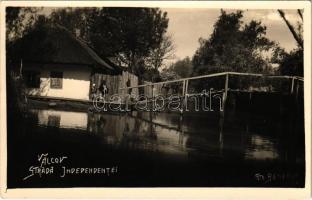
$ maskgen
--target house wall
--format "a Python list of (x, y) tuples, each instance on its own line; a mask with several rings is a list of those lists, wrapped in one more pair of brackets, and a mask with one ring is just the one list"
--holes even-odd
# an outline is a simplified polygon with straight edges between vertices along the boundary
[[(91, 68), (86, 66), (76, 65), (47, 64), (38, 66), (39, 65), (33, 65), (27, 64), (22, 70), (32, 70), (40, 72), (40, 88), (28, 88), (27, 91), (28, 95), (35, 95), (40, 96), (55, 97), (66, 98), (87, 100), (89, 99), (90, 83), (91, 72)], [(63, 72), (63, 82), (61, 89), (50, 88), (50, 72), (52, 71)]]

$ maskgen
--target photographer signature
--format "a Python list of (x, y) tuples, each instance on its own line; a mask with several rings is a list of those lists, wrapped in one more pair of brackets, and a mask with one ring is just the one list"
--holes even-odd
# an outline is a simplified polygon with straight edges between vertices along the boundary
[(254, 177), (257, 182), (260, 182), (265, 184), (280, 181), (285, 181), (290, 179), (294, 179), (299, 176), (297, 175), (299, 174), (295, 174), (287, 172), (278, 173), (276, 172), (270, 172), (266, 173), (258, 173), (254, 174)]

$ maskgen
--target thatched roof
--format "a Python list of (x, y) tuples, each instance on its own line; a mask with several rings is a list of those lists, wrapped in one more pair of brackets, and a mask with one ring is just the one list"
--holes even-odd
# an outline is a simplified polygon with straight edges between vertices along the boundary
[(24, 62), (41, 63), (57, 63), (66, 64), (85, 65), (93, 67), (97, 70), (108, 73), (120, 73), (120, 68), (105, 58), (105, 60), (99, 57), (92, 48), (89, 47), (85, 42), (80, 39), (76, 37), (65, 28), (59, 25), (54, 25), (48, 24), (41, 27), (36, 30), (32, 31), (23, 37), (18, 43), (16, 47), (19, 51), (20, 57)]

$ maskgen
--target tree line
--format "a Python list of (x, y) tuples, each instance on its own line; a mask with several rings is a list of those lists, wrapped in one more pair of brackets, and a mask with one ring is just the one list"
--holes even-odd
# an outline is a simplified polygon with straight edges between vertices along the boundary
[[(6, 11), (7, 40), (8, 48), (13, 45), (15, 41), (32, 31), (39, 28), (41, 23), (54, 23), (62, 25), (74, 34), (78, 34), (99, 56), (109, 58), (120, 66), (124, 67), (129, 71), (139, 76), (140, 80), (156, 81), (173, 79), (227, 71), (261, 73), (303, 76), (303, 52), (302, 21), (298, 23), (297, 27), (293, 27), (287, 20), (283, 11), (278, 11), (281, 16), (281, 20), (284, 20), (298, 43), (297, 47), (288, 53), (278, 43), (267, 38), (266, 33), (267, 27), (260, 21), (252, 20), (247, 23), (242, 22), (244, 11), (228, 12), (221, 9), (220, 15), (214, 25), (212, 33), (209, 38), (199, 38), (199, 46), (193, 56), (179, 60), (168, 67), (164, 67), (164, 63), (174, 57), (175, 47), (173, 39), (167, 32), (169, 19), (167, 13), (158, 8), (61, 8), (53, 10), (49, 15), (39, 15), (40, 8), (30, 8), (8, 7)], [(298, 11), (298, 15), (302, 16), (302, 11)], [(279, 67), (273, 67), (274, 63)]]
[(221, 9), (221, 13), (214, 25), (213, 31), (209, 38), (199, 38), (199, 46), (191, 59), (187, 57), (172, 64), (162, 72), (163, 79), (172, 79), (228, 71), (257, 73), (281, 75), (299, 76), (303, 76), (303, 46), (302, 25), (303, 21), (302, 14), (302, 10), (297, 10), (301, 20), (297, 24), (295, 28), (285, 17), (285, 13), (281, 10), (276, 11), (281, 15), (281, 20), (284, 20), (297, 43), (297, 47), (290, 51), (289, 53), (276, 42), (267, 38), (266, 33), (267, 27), (260, 21), (253, 20), (244, 24), (242, 20), (243, 16), (243, 11), (239, 11), (228, 13)]

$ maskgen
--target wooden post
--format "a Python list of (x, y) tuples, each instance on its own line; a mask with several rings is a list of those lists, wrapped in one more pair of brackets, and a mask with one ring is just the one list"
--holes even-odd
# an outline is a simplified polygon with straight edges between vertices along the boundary
[(185, 83), (184, 100), (185, 111), (186, 109), (187, 111), (187, 100), (188, 96), (187, 98), (188, 90), (188, 80), (186, 80)]
[(23, 66), (23, 62), (21, 58), (20, 67), (20, 75), (19, 73), (20, 77), (21, 78), (22, 78), (22, 74)]
[(219, 152), (221, 156), (223, 154), (224, 138), (223, 132), (224, 124), (224, 117), (221, 117), (219, 120)]
[(223, 111), (225, 111), (225, 107), (227, 98), (228, 88), (229, 75), (227, 72), (225, 79), (225, 89), (223, 97)]
[[(224, 143), (223, 138), (223, 133), (224, 119), (225, 107), (227, 98), (228, 88), (229, 74), (227, 73), (225, 77), (225, 84), (224, 88), (225, 90), (223, 96), (223, 103), (222, 101), (223, 107), (223, 111), (221, 112), (221, 116), (219, 120), (220, 131), (219, 136), (219, 140), (220, 147), (219, 151), (221, 156), (223, 153), (223, 147)], [(210, 94), (211, 96), (211, 93)]]
[[(299, 88), (300, 84), (299, 86), (300, 83), (298, 79), (296, 82), (296, 101), (299, 101), (298, 100), (299, 92)], [(296, 103), (297, 103), (298, 102), (296, 102)]]
[(293, 94), (294, 90), (294, 87), (295, 77), (292, 77), (291, 86), (291, 92), (289, 93)]
[(149, 110), (154, 111), (154, 85), (151, 85), (152, 90), (151, 93), (152, 96), (151, 101), (152, 99), (151, 104), (151, 109)]
[(183, 97), (185, 93), (185, 88), (186, 80), (183, 80), (182, 94)]
[(225, 85), (225, 97), (227, 98), (228, 89), (229, 75), (230, 74), (226, 74)]
[(182, 99), (181, 97), (182, 105), (182, 109), (180, 109), (181, 113), (182, 114), (183, 114), (184, 108), (184, 104), (185, 92), (186, 80), (183, 80), (182, 93)]

